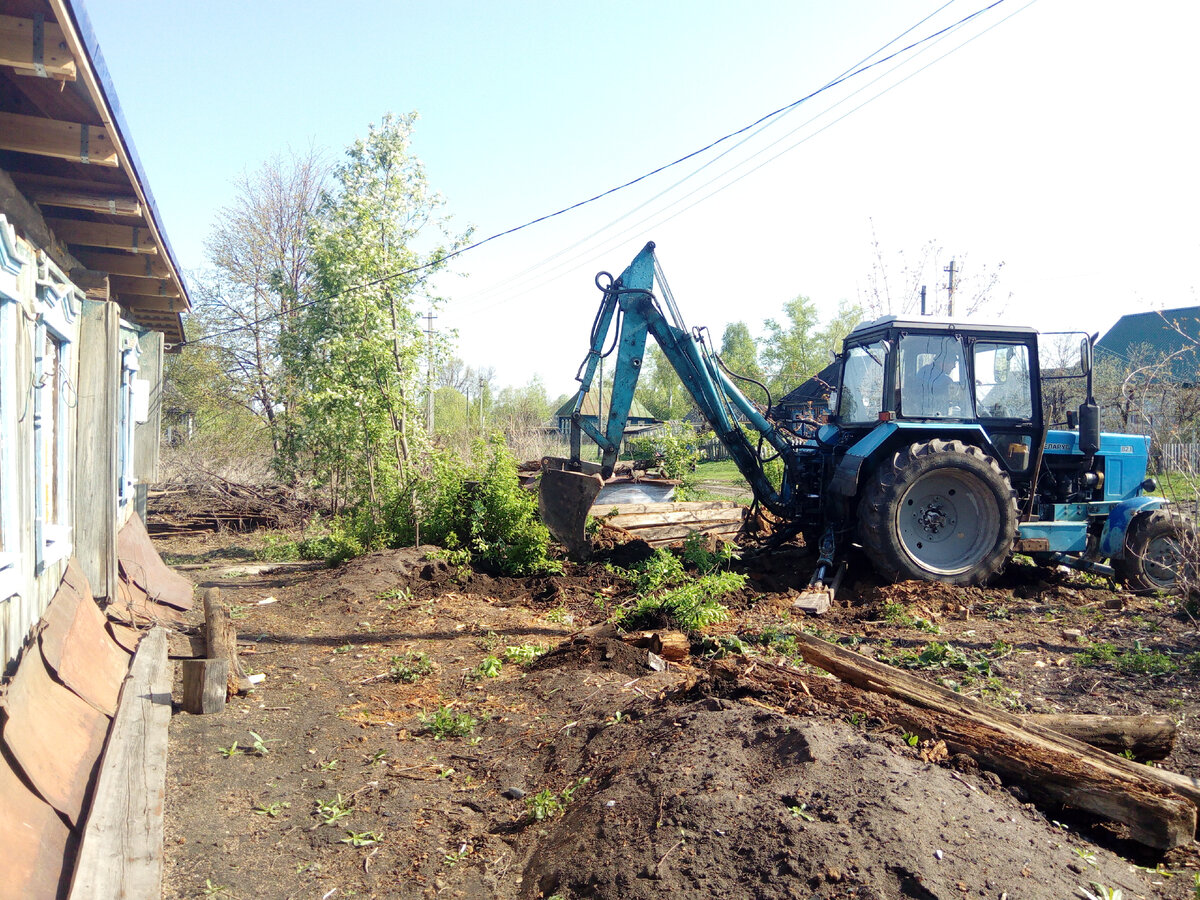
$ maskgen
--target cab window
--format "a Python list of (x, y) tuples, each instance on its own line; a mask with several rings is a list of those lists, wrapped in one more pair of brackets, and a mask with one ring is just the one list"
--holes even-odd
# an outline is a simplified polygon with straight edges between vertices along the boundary
[(1030, 372), (1029, 348), (1023, 344), (988, 342), (976, 342), (974, 349), (974, 363), (976, 406), (980, 418), (1029, 420), (1033, 414)]
[(850, 348), (846, 352), (843, 368), (842, 388), (838, 400), (838, 413), (840, 421), (847, 424), (876, 422), (883, 408), (884, 382), (889, 346), (885, 340)]
[(970, 393), (967, 389), (966, 367), (961, 343), (956, 336), (942, 335), (904, 335), (900, 341), (900, 413), (906, 417), (925, 418), (962, 418), (971, 416)]

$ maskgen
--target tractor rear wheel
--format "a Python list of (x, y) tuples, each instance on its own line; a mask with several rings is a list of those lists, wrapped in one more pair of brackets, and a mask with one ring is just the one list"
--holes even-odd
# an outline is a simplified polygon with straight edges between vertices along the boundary
[(1138, 516), (1131, 522), (1125, 538), (1124, 558), (1112, 560), (1119, 581), (1131, 592), (1142, 594), (1158, 592), (1174, 593), (1181, 589), (1181, 581), (1196, 564), (1196, 559), (1189, 560), (1188, 548), (1196, 548), (1196, 535), (1193, 527), (1177, 515), (1162, 509)]
[(1016, 499), (1010, 481), (995, 459), (968, 443), (935, 439), (903, 448), (881, 464), (871, 485), (865, 491), (858, 509), (858, 537), (875, 568), (886, 577), (896, 579), (910, 578), (964, 585), (981, 584), (1000, 571), (1011, 554), (1017, 527)]

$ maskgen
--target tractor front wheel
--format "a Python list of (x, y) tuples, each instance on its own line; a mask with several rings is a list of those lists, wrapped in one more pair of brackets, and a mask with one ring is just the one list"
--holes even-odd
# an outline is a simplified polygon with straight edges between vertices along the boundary
[(996, 461), (979, 448), (959, 441), (933, 440), (904, 448), (882, 463), (859, 504), (858, 538), (877, 571), (891, 579), (911, 578), (962, 585), (979, 585), (1000, 571), (1011, 554), (1017, 527), (1016, 499), (1009, 479)]
[(1196, 545), (1196, 534), (1193, 528), (1177, 515), (1162, 508), (1136, 517), (1130, 524), (1125, 539), (1124, 559), (1113, 559), (1113, 566), (1120, 581), (1132, 592), (1142, 594), (1159, 592), (1174, 593), (1182, 588), (1181, 582), (1196, 565), (1196, 558), (1189, 559), (1189, 547), (1194, 558)]

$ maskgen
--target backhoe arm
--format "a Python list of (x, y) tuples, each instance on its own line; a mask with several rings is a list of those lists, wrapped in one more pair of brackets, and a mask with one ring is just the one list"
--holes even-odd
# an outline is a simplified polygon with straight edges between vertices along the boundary
[[(726, 377), (698, 330), (689, 333), (663, 284), (670, 320), (663, 314), (652, 290), (657, 269), (653, 243), (648, 243), (618, 279), (606, 285), (596, 282), (605, 293), (593, 326), (590, 349), (577, 377), (581, 385), (573, 406), (569, 460), (543, 460), (544, 475), (538, 498), (545, 522), (554, 534), (572, 550), (587, 545), (583, 536), (588, 492), (612, 475), (644, 358), (647, 336), (652, 334), (685, 387), (730, 454), (759, 501), (777, 513), (785, 509), (789, 487), (786, 476), (782, 493), (775, 490), (763, 470), (762, 460), (736, 419), (740, 412), (777, 452), (788, 453), (788, 441)], [(582, 416), (582, 405), (591, 388), (600, 360), (615, 350), (617, 357), (612, 380), (611, 401), (604, 422)], [(601, 447), (600, 479), (589, 473), (596, 468), (580, 460), (581, 436), (584, 432)], [(605, 350), (615, 320), (617, 329), (615, 344)]]

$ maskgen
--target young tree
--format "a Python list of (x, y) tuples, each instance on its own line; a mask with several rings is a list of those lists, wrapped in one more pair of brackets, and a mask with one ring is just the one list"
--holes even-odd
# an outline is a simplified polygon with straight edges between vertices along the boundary
[(685, 417), (694, 406), (691, 396), (684, 387), (670, 362), (656, 344), (648, 344), (636, 391), (636, 397), (653, 417), (666, 421), (677, 421)]
[(334, 189), (323, 196), (311, 233), (315, 298), (285, 342), (290, 370), (296, 380), (304, 431), (291, 451), (294, 459), (306, 461), (319, 482), (327, 484), (336, 502), (365, 503), (374, 517), (397, 492), (405, 495), (419, 477), (420, 450), (426, 446), (422, 403), (429, 338), (424, 329), (423, 314), (440, 303), (426, 288), (428, 277), (445, 266), (445, 256), (465, 244), (470, 232), (454, 235), (442, 210), (445, 201), (429, 188), (422, 164), (411, 151), (415, 113), (399, 117), (388, 115), (352, 146), (334, 173)]

